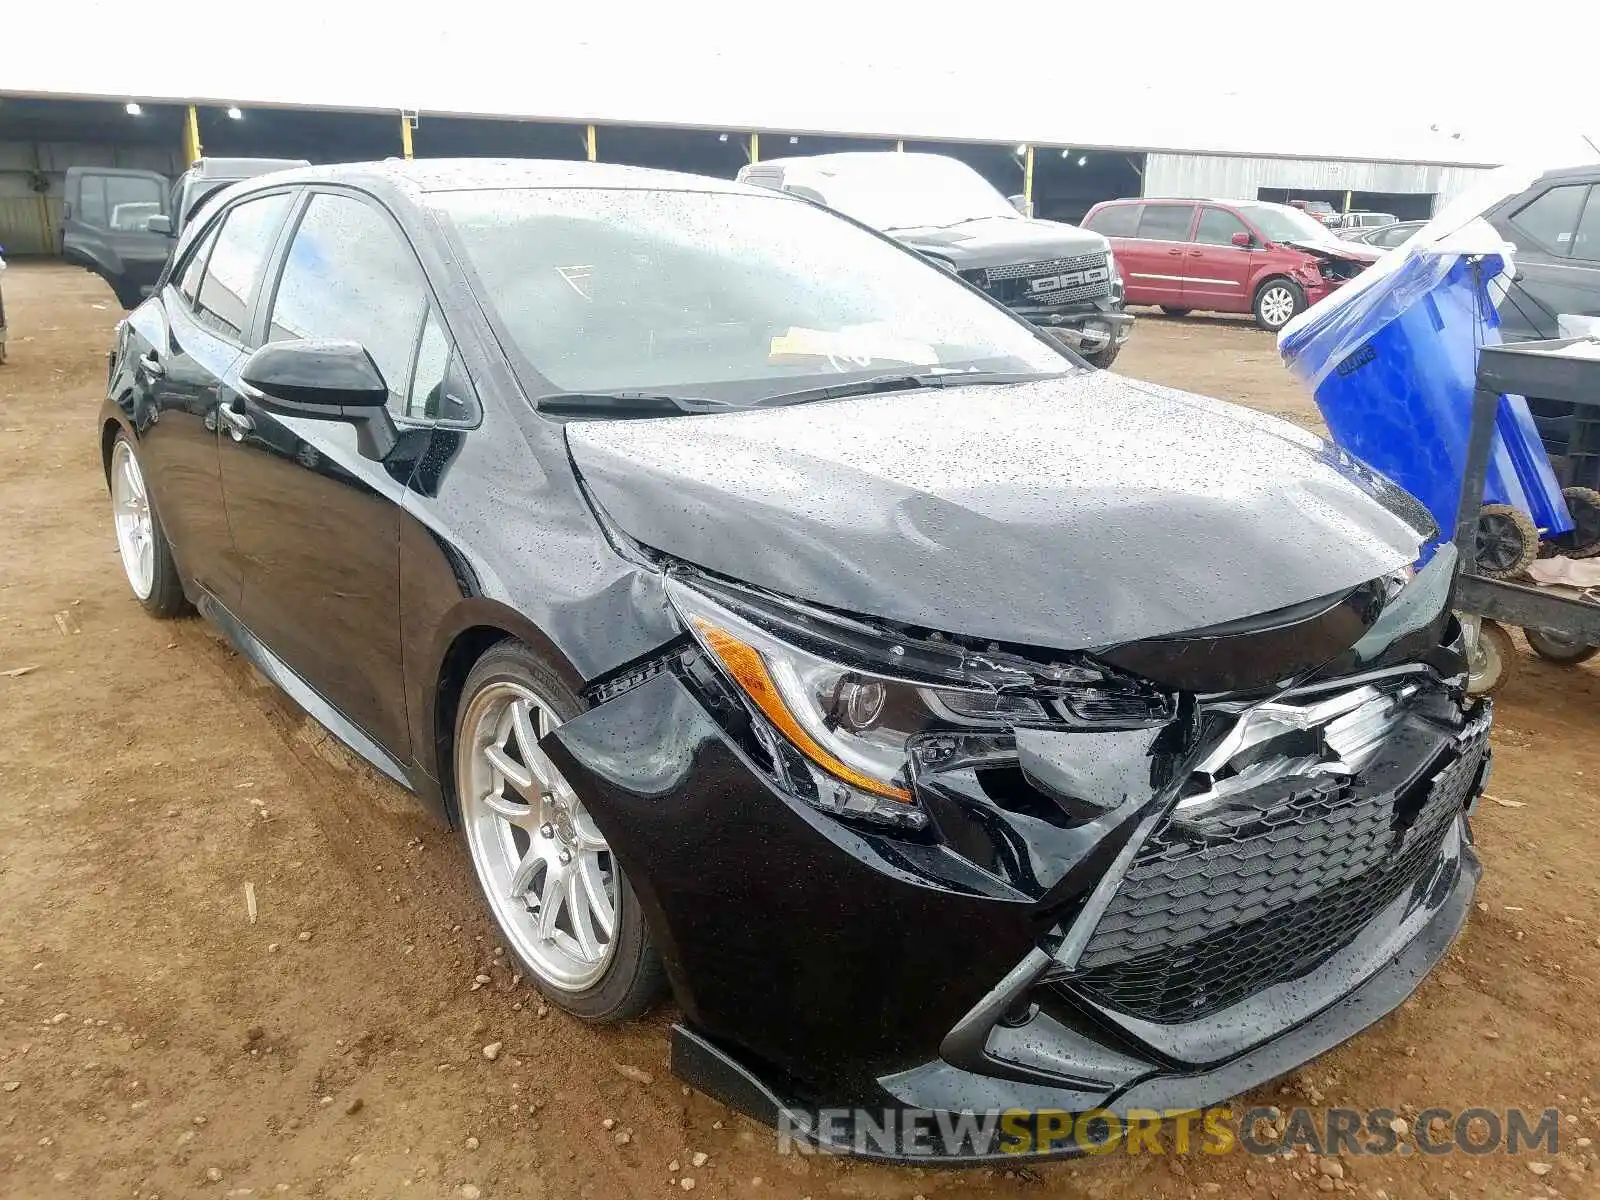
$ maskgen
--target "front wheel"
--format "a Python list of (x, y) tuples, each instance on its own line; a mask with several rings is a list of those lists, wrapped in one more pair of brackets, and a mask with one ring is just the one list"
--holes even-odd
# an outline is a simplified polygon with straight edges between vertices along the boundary
[(1277, 332), (1306, 307), (1305, 293), (1298, 285), (1286, 279), (1272, 279), (1262, 286), (1255, 297), (1253, 310), (1258, 326), (1269, 332)]
[(456, 727), (454, 777), (460, 822), (475, 872), (494, 919), (519, 964), (553, 1003), (584, 1020), (616, 1023), (642, 1014), (662, 994), (664, 977), (637, 900), (605, 838), (577, 794), (538, 743), (547, 733), (582, 712), (581, 704), (557, 674), (521, 643), (505, 640), (483, 656), (467, 677)]
[(1513, 642), (1508, 632), (1496, 622), (1486, 619), (1481, 621), (1469, 655), (1468, 693), (1476, 696), (1489, 695), (1497, 691), (1508, 681), (1515, 669), (1516, 656)]
[(133, 441), (125, 432), (117, 433), (110, 458), (109, 477), (115, 531), (119, 553), (129, 585), (146, 612), (159, 618), (172, 618), (188, 613), (189, 607), (167, 538), (149, 493)]
[(1122, 347), (1117, 344), (1113, 343), (1092, 354), (1085, 354), (1081, 356), (1091, 365), (1100, 369), (1109, 369), (1117, 358)]

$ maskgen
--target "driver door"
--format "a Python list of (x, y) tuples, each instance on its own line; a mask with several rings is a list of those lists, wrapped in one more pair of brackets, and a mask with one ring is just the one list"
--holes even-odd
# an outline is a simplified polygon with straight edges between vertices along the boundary
[(107, 280), (123, 309), (133, 309), (153, 290), (173, 243), (165, 233), (148, 231), (150, 217), (169, 214), (170, 181), (163, 175), (150, 171), (97, 167), (71, 167), (66, 172), (62, 232), (63, 255), (68, 262), (83, 266)]

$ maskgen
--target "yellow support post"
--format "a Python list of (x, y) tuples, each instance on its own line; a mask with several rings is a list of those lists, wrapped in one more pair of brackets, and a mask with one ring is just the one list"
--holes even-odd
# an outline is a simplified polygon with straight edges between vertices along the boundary
[(196, 105), (190, 104), (187, 109), (184, 138), (184, 145), (185, 165), (190, 166), (203, 155), (199, 132)]
[(1345, 193), (1344, 204), (1344, 210), (1347, 214), (1351, 210), (1352, 200), (1352, 191), (1347, 189)]
[(1029, 216), (1033, 214), (1033, 192), (1035, 157), (1035, 152), (1032, 143), (1025, 146), (1024, 161), (1024, 170), (1023, 193)]
[(904, 143), (903, 139), (896, 139), (896, 152), (904, 152)]
[(404, 159), (409, 160), (413, 159), (413, 119), (403, 110), (400, 117), (400, 125), (402, 152)]
[(592, 163), (597, 161), (597, 151), (596, 128), (592, 123), (587, 125), (585, 134), (586, 160)]
[(759, 132), (752, 132), (749, 137), (748, 153), (749, 161), (752, 163), (758, 162), (760, 149), (759, 138)]

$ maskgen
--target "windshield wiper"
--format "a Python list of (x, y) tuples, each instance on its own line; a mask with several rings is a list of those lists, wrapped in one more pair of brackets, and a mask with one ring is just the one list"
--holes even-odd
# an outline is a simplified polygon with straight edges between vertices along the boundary
[(770, 395), (753, 402), (757, 407), (774, 407), (840, 398), (922, 388), (942, 388), (986, 384), (1014, 384), (1049, 377), (1048, 373), (1030, 372), (954, 372), (890, 374)]
[(536, 410), (550, 416), (562, 417), (583, 416), (589, 417), (640, 418), (674, 414), (689, 414), (719, 411), (738, 406), (726, 401), (696, 396), (681, 396), (661, 393), (618, 391), (587, 393), (583, 392), (555, 393), (535, 397), (534, 404)]

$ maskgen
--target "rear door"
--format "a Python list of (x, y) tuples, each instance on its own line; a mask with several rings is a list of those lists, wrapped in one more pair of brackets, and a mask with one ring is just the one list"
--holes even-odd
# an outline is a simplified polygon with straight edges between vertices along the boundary
[(132, 309), (152, 291), (173, 244), (167, 235), (147, 229), (151, 216), (169, 214), (170, 181), (158, 172), (102, 167), (70, 167), (66, 174), (62, 234), (63, 254), (66, 260), (94, 271), (107, 281), (123, 308)]
[(1195, 307), (1185, 304), (1183, 295), (1192, 243), (1192, 235), (1197, 207), (1191, 203), (1145, 201), (1139, 219), (1136, 234), (1139, 247), (1136, 261), (1124, 267), (1125, 282), (1131, 298), (1136, 278), (1142, 302), (1174, 307)]
[(1255, 249), (1233, 245), (1233, 235), (1243, 233), (1250, 237), (1250, 230), (1236, 215), (1225, 209), (1209, 205), (1202, 208), (1192, 244), (1186, 248), (1181, 300), (1183, 307), (1228, 312), (1248, 312), (1251, 305), (1249, 283), (1254, 263)]
[[(254, 634), (324, 700), (401, 762), (410, 761), (410, 739), (403, 685), (399, 599), (399, 525), (410, 460), (371, 461), (358, 451), (355, 430), (348, 424), (275, 414), (236, 394), (229, 403), (221, 457), (228, 521), (246, 573), (240, 616)], [(366, 348), (390, 388), (390, 413), (404, 425), (420, 411), (408, 401), (419, 346), (437, 346), (440, 331), (423, 270), (403, 231), (381, 204), (353, 191), (312, 189), (297, 219), (275, 282), (264, 297), (254, 342), (317, 338), (352, 339)]]
[(1600, 183), (1583, 181), (1557, 184), (1491, 218), (1497, 229), (1518, 247), (1515, 259), (1518, 276), (1505, 301), (1498, 306), (1504, 333), (1508, 340), (1559, 336), (1560, 316), (1600, 319)]

